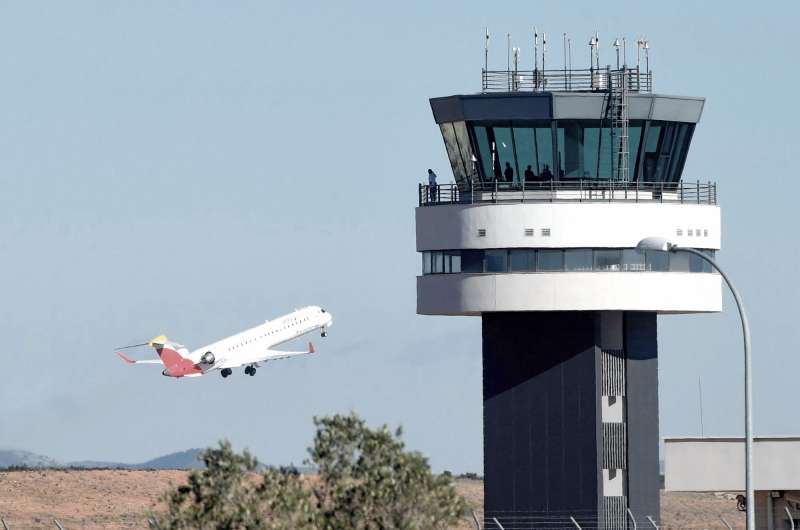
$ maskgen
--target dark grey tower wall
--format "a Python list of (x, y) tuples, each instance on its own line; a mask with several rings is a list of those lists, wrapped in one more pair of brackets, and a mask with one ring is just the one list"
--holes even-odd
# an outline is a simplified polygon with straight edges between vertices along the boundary
[(485, 509), (487, 517), (518, 513), (574, 511), (595, 521), (601, 487), (598, 409), (596, 312), (554, 312), (532, 313), (485, 313), (482, 318), (483, 340), (484, 441)]
[(659, 492), (660, 488), (659, 465), (658, 396), (657, 323), (657, 315), (653, 313), (627, 312), (625, 316), (625, 337), (627, 398), (628, 450), (628, 502), (633, 514), (660, 518), (660, 505)]
[[(519, 525), (524, 519), (547, 513), (567, 520), (570, 513), (584, 526), (625, 527), (625, 508), (630, 507), (638, 519), (659, 514), (656, 315), (651, 313), (589, 312), (547, 312), (486, 313), (482, 314), (483, 352), (485, 517)], [(608, 496), (613, 487), (604, 486), (604, 467), (628, 483), (613, 497)], [(626, 404), (620, 420), (610, 419), (603, 405), (616, 401)]]

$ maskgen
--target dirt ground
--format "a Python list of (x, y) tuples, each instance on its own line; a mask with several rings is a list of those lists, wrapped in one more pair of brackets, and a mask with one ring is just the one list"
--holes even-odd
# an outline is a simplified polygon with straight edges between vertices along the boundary
[[(187, 474), (183, 471), (73, 470), (48, 470), (44, 471), (26, 471), (0, 472), (0, 513), (11, 530), (54, 528), (53, 518), (58, 519), (65, 529), (108, 529), (147, 528), (146, 519), (149, 514), (160, 511), (162, 494), (182, 482)], [(725, 529), (718, 517), (722, 516), (735, 527), (744, 528), (743, 514), (736, 511), (734, 496), (730, 494), (676, 493), (662, 493), (662, 528), (675, 529)], [(481, 518), (482, 514), (483, 484), (477, 480), (457, 480), (457, 488)], [(457, 530), (475, 529), (470, 520), (465, 519)]]

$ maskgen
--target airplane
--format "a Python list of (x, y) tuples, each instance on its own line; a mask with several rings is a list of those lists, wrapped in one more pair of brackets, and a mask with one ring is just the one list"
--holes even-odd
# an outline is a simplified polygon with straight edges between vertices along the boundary
[(315, 353), (313, 343), (309, 342), (308, 350), (292, 352), (273, 350), (273, 347), (317, 330), (321, 330), (321, 336), (326, 337), (328, 328), (332, 327), (332, 315), (324, 309), (316, 306), (308, 306), (276, 319), (246, 330), (190, 352), (187, 348), (160, 335), (145, 343), (122, 347), (117, 350), (146, 345), (154, 348), (160, 359), (132, 360), (118, 350), (117, 355), (127, 364), (162, 364), (165, 369), (161, 372), (164, 376), (176, 378), (189, 377), (198, 377), (214, 371), (220, 371), (222, 377), (226, 378), (231, 375), (233, 369), (244, 365), (244, 374), (254, 376), (260, 363), (296, 356)]

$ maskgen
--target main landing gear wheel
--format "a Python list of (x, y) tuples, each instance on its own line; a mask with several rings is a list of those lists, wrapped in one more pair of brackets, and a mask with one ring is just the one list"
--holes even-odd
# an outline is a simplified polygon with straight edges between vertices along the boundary
[(253, 366), (247, 366), (246, 368), (245, 366), (244, 373), (247, 375), (254, 376), (256, 372), (256, 368)]
[(224, 378), (226, 378), (232, 374), (232, 370), (228, 368), (226, 368), (221, 370), (221, 376)]

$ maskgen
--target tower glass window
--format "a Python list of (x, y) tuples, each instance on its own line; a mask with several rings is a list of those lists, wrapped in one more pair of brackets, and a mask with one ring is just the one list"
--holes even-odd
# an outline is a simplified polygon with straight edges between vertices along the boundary
[(505, 182), (512, 182), (517, 181), (518, 172), (516, 166), (516, 159), (514, 151), (514, 144), (512, 136), (512, 129), (509, 127), (494, 127), (495, 147), (497, 153), (495, 169), (495, 174), (500, 181)]
[(528, 272), (536, 270), (536, 257), (535, 250), (531, 249), (512, 249), (510, 252), (510, 268), (511, 272)]
[[(563, 120), (535, 122), (504, 122), (475, 124), (471, 125), (473, 144), (467, 147), (464, 136), (469, 137), (470, 126), (462, 122), (455, 122), (450, 133), (443, 129), (443, 135), (450, 134), (453, 139), (445, 144), (454, 147), (458, 160), (447, 151), (455, 170), (467, 175), (472, 172), (472, 159), (473, 153), (479, 162), (479, 172), (485, 181), (513, 182), (518, 183), (525, 181), (528, 168), (527, 180), (550, 180), (541, 176), (547, 165), (552, 178), (563, 180), (593, 179), (605, 180), (614, 178), (614, 139), (608, 119), (591, 120)], [(628, 179), (650, 182), (677, 182), (680, 178), (694, 127), (691, 123), (631, 120), (628, 131)], [(556, 146), (553, 145), (553, 125), (555, 129)], [(559, 175), (554, 173), (559, 165)]]
[(457, 140), (455, 130), (452, 123), (445, 123), (440, 126), (446, 149), (453, 173), (456, 182), (464, 182), (466, 174), (465, 167), (461, 157), (461, 154)]

